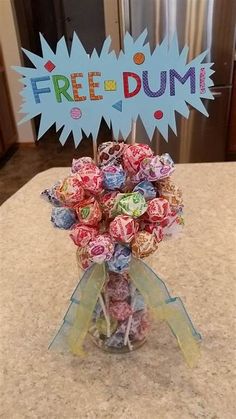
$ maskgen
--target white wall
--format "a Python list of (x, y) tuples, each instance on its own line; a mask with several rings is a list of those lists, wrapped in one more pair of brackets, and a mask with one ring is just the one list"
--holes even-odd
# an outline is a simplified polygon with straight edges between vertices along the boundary
[[(20, 75), (15, 72), (11, 69), (11, 65), (22, 65), (21, 60), (21, 53), (19, 48), (17, 32), (15, 25), (15, 20), (14, 11), (12, 8), (11, 0), (0, 0), (0, 39), (6, 71), (14, 115), (16, 123), (22, 118), (22, 114), (17, 113), (20, 107), (21, 99), (19, 92), (21, 90), (22, 84), (18, 82)], [(34, 142), (34, 138), (35, 138), (32, 124), (30, 121), (18, 126), (17, 126), (19, 142), (24, 143)]]

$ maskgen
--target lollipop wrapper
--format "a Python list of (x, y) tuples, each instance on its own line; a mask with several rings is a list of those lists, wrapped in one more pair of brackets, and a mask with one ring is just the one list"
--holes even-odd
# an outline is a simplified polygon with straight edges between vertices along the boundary
[(123, 159), (124, 165), (125, 168), (130, 175), (134, 175), (139, 171), (141, 163), (144, 158), (152, 157), (153, 153), (151, 149), (148, 145), (142, 144), (135, 144), (127, 147), (124, 151)]
[(99, 145), (98, 150), (98, 161), (100, 166), (108, 165), (119, 165), (123, 163), (123, 153), (125, 149), (128, 146), (123, 142), (116, 142), (118, 143), (112, 142), (106, 142)]
[(41, 194), (41, 197), (54, 206), (63, 206), (64, 204), (63, 202), (59, 200), (56, 193), (57, 189), (59, 189), (61, 185), (61, 182), (57, 182), (50, 188), (48, 188), (44, 190)]
[(128, 247), (121, 244), (116, 244), (115, 247), (114, 252), (111, 259), (107, 262), (109, 270), (118, 273), (124, 272), (124, 271), (128, 270), (130, 261), (131, 259), (131, 252), (129, 248)]
[(132, 253), (134, 257), (139, 258), (143, 258), (147, 257), (152, 254), (157, 250), (158, 246), (156, 238), (154, 234), (149, 233), (146, 231), (139, 231), (136, 235), (131, 244)]
[(145, 200), (150, 200), (156, 198), (157, 194), (157, 190), (151, 182), (147, 181), (143, 181), (134, 187), (133, 192), (138, 192), (144, 196)]
[(83, 167), (86, 163), (92, 164), (93, 162), (92, 158), (88, 157), (80, 157), (82, 158), (74, 159), (72, 161), (71, 174), (74, 174), (79, 172)]
[(150, 223), (145, 221), (141, 221), (140, 225), (140, 229), (141, 231), (144, 230), (151, 234), (154, 234), (155, 238), (158, 243), (162, 241), (164, 235), (162, 226), (161, 226), (157, 223)]
[(83, 270), (87, 270), (93, 263), (90, 259), (87, 247), (80, 247), (80, 245), (77, 249), (76, 254), (78, 266)]
[(129, 285), (126, 279), (121, 277), (119, 280), (110, 279), (107, 284), (106, 287), (106, 292), (109, 297), (110, 298), (114, 301), (122, 301), (126, 300), (129, 296), (130, 292), (129, 287)]
[(137, 192), (133, 192), (131, 193), (120, 194), (117, 196), (117, 200), (116, 211), (118, 214), (122, 214), (130, 216), (134, 218), (137, 218), (144, 214), (147, 209), (147, 205), (146, 201), (144, 197), (141, 193)]
[(114, 245), (112, 241), (110, 236), (106, 233), (107, 234), (101, 234), (99, 235), (89, 242), (87, 247), (88, 251), (89, 257), (92, 262), (100, 264), (111, 259), (112, 256), (114, 251)]
[[(140, 170), (138, 174), (139, 179), (144, 179), (152, 182), (155, 181), (166, 178), (167, 177), (174, 171), (174, 167), (166, 157), (162, 157), (167, 155), (162, 155), (164, 156), (157, 156), (143, 159), (140, 165)], [(170, 160), (171, 159), (169, 155), (168, 155)]]
[(167, 218), (169, 213), (171, 213), (171, 211), (169, 203), (166, 199), (162, 198), (155, 198), (155, 199), (148, 201), (148, 205), (147, 210), (144, 217), (143, 218), (148, 221), (152, 223), (154, 223), (161, 222)]
[(81, 167), (76, 174), (81, 183), (82, 184), (85, 191), (93, 194), (97, 194), (101, 193), (102, 189), (102, 175), (100, 169), (93, 163), (86, 163), (81, 166)]
[(111, 218), (115, 216), (116, 196), (117, 198), (118, 192), (114, 191), (113, 192), (109, 192), (104, 194), (100, 199), (100, 205), (103, 213), (106, 217)]
[(139, 227), (137, 222), (132, 218), (128, 216), (121, 215), (116, 217), (115, 217), (113, 221), (110, 223), (109, 230), (110, 234), (113, 238), (116, 241), (126, 243), (130, 243), (133, 238)]
[(73, 207), (84, 199), (84, 190), (81, 184), (81, 181), (75, 176), (70, 176), (66, 178), (65, 178), (59, 187), (55, 189), (57, 190), (55, 192), (58, 200), (64, 203), (64, 205), (69, 207)]
[(132, 309), (130, 305), (125, 301), (111, 301), (110, 305), (109, 306), (109, 312), (111, 316), (115, 319), (119, 321), (123, 321), (129, 317), (132, 313)]
[(173, 210), (177, 210), (179, 208), (183, 206), (183, 198), (181, 189), (176, 185), (174, 183), (170, 178), (165, 179), (165, 180), (158, 182), (158, 189), (160, 197), (161, 197), (165, 199), (169, 202), (170, 206)]
[(125, 172), (121, 166), (114, 166), (108, 165), (110, 166), (106, 166), (102, 169), (103, 183), (103, 187), (108, 190), (112, 190), (121, 189), (124, 187), (126, 176)]
[[(150, 321), (147, 310), (143, 310), (141, 311), (135, 312), (132, 317), (129, 334), (131, 338), (131, 339), (139, 341), (143, 340), (147, 335), (147, 333), (150, 328)], [(126, 329), (128, 324), (128, 320), (124, 320), (126, 321), (122, 322), (117, 332), (125, 334)]]
[(75, 208), (79, 222), (82, 224), (93, 226), (97, 226), (102, 217), (102, 213), (99, 205), (96, 199), (92, 197), (88, 199), (83, 201), (76, 207)]
[(68, 208), (62, 207), (53, 207), (52, 210), (51, 217), (51, 221), (55, 227), (62, 229), (69, 229), (75, 224), (76, 220), (76, 215), (74, 211)]
[(75, 244), (75, 245), (84, 247), (88, 244), (90, 240), (94, 239), (98, 234), (98, 229), (93, 227), (82, 224), (76, 224), (72, 229), (70, 235), (71, 238)]

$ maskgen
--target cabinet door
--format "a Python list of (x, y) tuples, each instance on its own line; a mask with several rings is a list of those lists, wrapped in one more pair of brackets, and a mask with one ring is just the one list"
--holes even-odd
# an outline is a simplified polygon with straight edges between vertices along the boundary
[(9, 148), (12, 145), (17, 141), (17, 134), (16, 130), (15, 123), (12, 111), (11, 104), (8, 92), (7, 84), (5, 76), (3, 67), (0, 67), (0, 91), (1, 95), (0, 116), (0, 140), (1, 144), (0, 149), (0, 155), (3, 155)]

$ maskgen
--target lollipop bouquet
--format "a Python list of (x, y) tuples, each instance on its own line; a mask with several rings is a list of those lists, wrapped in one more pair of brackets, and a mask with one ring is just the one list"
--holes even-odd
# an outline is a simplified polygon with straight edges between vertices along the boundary
[(198, 343), (200, 336), (194, 328), (181, 300), (170, 296), (164, 282), (141, 260), (155, 252), (165, 239), (181, 232), (183, 225), (183, 203), (181, 190), (174, 184), (170, 177), (174, 170), (174, 163), (168, 154), (154, 156), (149, 145), (139, 144), (127, 145), (123, 142), (107, 142), (98, 147), (98, 165), (89, 156), (73, 160), (70, 174), (63, 180), (58, 182), (50, 189), (46, 189), (42, 194), (53, 206), (51, 220), (56, 227), (70, 230), (70, 236), (77, 248), (77, 258), (79, 266), (85, 271), (71, 298), (71, 302), (61, 327), (51, 345), (71, 350), (75, 354), (82, 353), (85, 336), (89, 333), (97, 345), (107, 351), (122, 352), (131, 351), (144, 343), (150, 328), (151, 317), (157, 317), (167, 322), (176, 338), (189, 365), (194, 365), (198, 352)]

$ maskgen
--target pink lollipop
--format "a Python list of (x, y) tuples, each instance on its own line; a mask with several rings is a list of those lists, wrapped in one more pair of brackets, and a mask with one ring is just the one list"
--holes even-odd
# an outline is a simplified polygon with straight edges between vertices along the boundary
[(90, 240), (94, 239), (98, 234), (98, 229), (87, 225), (81, 224), (76, 224), (72, 230), (71, 231), (70, 236), (73, 241), (74, 241), (75, 245), (84, 247), (88, 244)]
[(87, 247), (90, 260), (94, 262), (95, 263), (103, 263), (104, 261), (108, 261), (112, 257), (114, 250), (114, 245), (112, 241), (110, 236), (107, 234), (100, 234), (90, 241)]
[(119, 321), (123, 321), (129, 317), (132, 313), (132, 309), (130, 305), (126, 302), (124, 301), (120, 301), (114, 302), (112, 300), (109, 306), (109, 312), (112, 317)]

